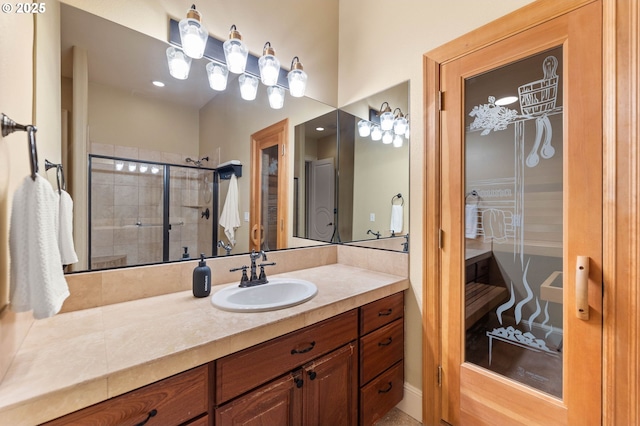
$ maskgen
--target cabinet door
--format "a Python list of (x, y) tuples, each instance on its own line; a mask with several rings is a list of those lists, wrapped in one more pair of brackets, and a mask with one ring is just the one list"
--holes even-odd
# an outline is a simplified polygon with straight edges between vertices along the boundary
[(301, 425), (302, 411), (301, 373), (299, 369), (295, 374), (289, 374), (256, 389), (220, 407), (215, 410), (215, 426), (240, 425), (250, 426), (255, 425)]
[(357, 360), (355, 344), (351, 343), (309, 363), (303, 368), (303, 417), (305, 426), (320, 425), (330, 425), (334, 426), (347, 425), (355, 425), (357, 421)]

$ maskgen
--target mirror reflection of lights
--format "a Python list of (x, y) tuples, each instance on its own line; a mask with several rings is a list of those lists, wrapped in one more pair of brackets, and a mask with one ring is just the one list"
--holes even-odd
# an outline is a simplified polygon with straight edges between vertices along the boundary
[(128, 170), (131, 172), (135, 172), (137, 167), (137, 164), (135, 163), (128, 163)]
[(119, 171), (123, 170), (124, 166), (124, 162), (120, 161), (116, 161), (115, 164), (115, 168), (118, 172)]
[(156, 80), (152, 82), (153, 85), (157, 87), (165, 87), (165, 83), (164, 83), (160, 81)]
[(140, 164), (139, 169), (140, 172), (142, 173), (146, 173), (148, 169), (148, 165), (146, 164)]
[(158, 166), (153, 165), (152, 167), (151, 165), (151, 173), (153, 174), (157, 174), (159, 171), (160, 170)]
[(316, 131), (320, 131), (320, 132), (325, 130), (325, 128), (323, 127), (316, 127), (315, 131), (316, 129)]

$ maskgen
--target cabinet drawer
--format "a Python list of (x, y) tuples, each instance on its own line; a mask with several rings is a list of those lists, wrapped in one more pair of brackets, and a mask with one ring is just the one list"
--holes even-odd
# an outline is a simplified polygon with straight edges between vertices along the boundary
[(402, 361), (383, 373), (360, 390), (360, 424), (364, 426), (372, 425), (386, 414), (390, 410), (401, 401), (403, 397), (404, 377), (404, 369)]
[(357, 338), (357, 310), (353, 310), (335, 317), (222, 358), (216, 361), (216, 404), (220, 404), (276, 377), (296, 368), (313, 359), (329, 352)]
[(116, 425), (120, 426), (141, 424), (155, 409), (155, 414), (149, 420), (148, 425), (180, 425), (208, 411), (208, 385), (209, 381), (208, 364), (174, 376), (70, 414), (45, 424), (48, 425)]
[(365, 336), (360, 339), (360, 384), (363, 385), (368, 382), (380, 373), (399, 361), (403, 359), (404, 352), (403, 331), (403, 320), (399, 319)]
[(405, 293), (401, 292), (360, 307), (360, 334), (364, 335), (403, 316), (404, 312), (404, 302), (403, 297)]

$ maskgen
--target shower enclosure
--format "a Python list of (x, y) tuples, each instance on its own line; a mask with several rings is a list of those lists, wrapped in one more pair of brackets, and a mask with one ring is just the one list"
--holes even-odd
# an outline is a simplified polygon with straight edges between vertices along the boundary
[(216, 255), (218, 195), (217, 170), (202, 167), (186, 166), (97, 155), (89, 155), (89, 162), (89, 254), (91, 270), (198, 258), (202, 252), (207, 257)]

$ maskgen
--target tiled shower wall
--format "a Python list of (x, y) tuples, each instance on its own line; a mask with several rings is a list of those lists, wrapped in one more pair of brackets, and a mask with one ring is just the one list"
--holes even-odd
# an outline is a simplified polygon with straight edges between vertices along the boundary
[[(112, 162), (94, 159), (92, 170), (92, 236), (91, 240), (92, 258), (92, 268), (96, 268), (162, 262), (162, 203), (162, 170), (157, 174), (150, 173), (150, 167), (144, 174), (139, 171), (139, 164), (148, 161), (185, 165), (184, 155), (94, 143), (91, 147), (92, 154), (140, 160), (135, 171), (129, 171), (126, 163), (121, 171), (116, 171)], [(208, 220), (201, 217), (201, 213), (212, 205), (210, 189), (213, 178), (211, 173), (189, 168), (171, 167), (170, 198), (170, 222), (172, 226), (170, 234), (170, 260), (180, 259), (185, 246), (191, 258), (197, 258), (201, 252), (211, 257), (211, 227), (218, 219), (212, 216)], [(207, 181), (203, 181), (206, 173)]]

